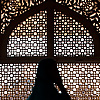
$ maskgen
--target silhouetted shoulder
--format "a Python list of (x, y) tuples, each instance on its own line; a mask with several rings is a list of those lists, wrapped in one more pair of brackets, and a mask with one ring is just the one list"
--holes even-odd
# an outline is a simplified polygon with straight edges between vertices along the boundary
[[(46, 58), (48, 59), (44, 59), (40, 61), (38, 66), (35, 82), (35, 86), (33, 88), (32, 93), (27, 100), (71, 100), (70, 97), (67, 92), (62, 83), (61, 76), (60, 78), (59, 72), (57, 68), (57, 64), (55, 60), (50, 58)], [(62, 94), (59, 94), (57, 89), (54, 87), (54, 83), (58, 85), (58, 86), (62, 92)]]

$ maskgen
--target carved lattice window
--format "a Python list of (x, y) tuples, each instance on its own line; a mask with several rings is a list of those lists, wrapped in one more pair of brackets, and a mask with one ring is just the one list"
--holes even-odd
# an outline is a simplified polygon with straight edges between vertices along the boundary
[(47, 56), (47, 11), (40, 11), (39, 13), (35, 14), (33, 15), (35, 16), (31, 16), (29, 17), (24, 21), (17, 25), (17, 28), (16, 26), (9, 37), (9, 42), (7, 46), (7, 55), (8, 57), (21, 56)]
[[(100, 21), (99, 23), (100, 13), (99, 0), (81, 0), (83, 1), (77, 0), (20, 0), (1, 0), (1, 23), (0, 46), (0, 100), (26, 100), (32, 91), (32, 87), (34, 86), (36, 74), (38, 66), (38, 61), (44, 58), (49, 57), (53, 58), (57, 60), (57, 65), (58, 69), (63, 81), (63, 84), (73, 100), (99, 100), (100, 98), (100, 51), (99, 53), (100, 47)], [(57, 85), (56, 87), (61, 94), (61, 92)]]

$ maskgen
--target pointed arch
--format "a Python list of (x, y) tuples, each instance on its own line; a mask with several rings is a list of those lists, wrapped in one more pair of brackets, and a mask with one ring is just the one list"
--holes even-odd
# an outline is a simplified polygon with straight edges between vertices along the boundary
[(77, 21), (82, 23), (90, 32), (90, 33), (92, 36), (94, 40), (93, 42), (95, 46), (95, 57), (98, 56), (96, 57), (100, 56), (100, 51), (99, 53), (100, 49), (100, 40), (99, 36), (96, 31), (94, 27), (93, 27), (91, 22), (88, 20), (86, 20), (85, 16), (77, 14), (77, 13), (72, 10), (71, 10), (67, 7), (61, 5), (57, 3), (52, 0), (50, 1), (51, 0), (47, 1), (37, 6), (31, 7), (31, 9), (23, 14), (15, 18), (6, 29), (5, 33), (7, 33), (3, 35), (1, 41), (2, 42), (1, 47), (1, 56), (2, 58), (6, 58), (7, 54), (6, 53), (8, 40), (9, 36), (14, 28), (16, 26), (17, 26), (18, 23), (24, 20), (28, 17), (40, 11), (40, 10), (44, 10), (49, 8), (48, 7), (52, 6), (53, 9), (57, 9), (57, 10), (62, 12), (67, 15), (67, 16), (72, 17)]

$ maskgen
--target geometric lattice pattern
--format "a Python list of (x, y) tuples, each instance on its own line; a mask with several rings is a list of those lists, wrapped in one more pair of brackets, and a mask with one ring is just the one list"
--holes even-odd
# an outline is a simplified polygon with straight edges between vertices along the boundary
[[(62, 78), (64, 87), (66, 88), (72, 99), (73, 100), (100, 100), (100, 63), (58, 63), (57, 65), (59, 72), (59, 73)], [(32, 92), (32, 88), (34, 85), (37, 71), (38, 65), (37, 63), (23, 63), (21, 64), (0, 64), (0, 100), (26, 100), (28, 97)], [(59, 92), (60, 94), (60, 89)]]
[(14, 29), (9, 37), (9, 41), (7, 45), (7, 56), (9, 57), (13, 57), (28, 56), (47, 56), (47, 11), (40, 11), (39, 13), (35, 14), (33, 15), (35, 16), (31, 16), (29, 17), (24, 21), (17, 25), (19, 26), (15, 27), (15, 29)]
[(62, 75), (63, 84), (67, 90), (70, 95), (72, 99), (73, 100), (100, 100), (100, 63), (59, 63), (58, 66), (60, 73), (61, 77)]
[(100, 35), (100, 20), (99, 22), (100, 14), (100, 3), (99, 5), (100, 0), (56, 0), (56, 2), (64, 6), (70, 7), (68, 8), (76, 12), (81, 15), (85, 16), (86, 18), (86, 19), (90, 20), (93, 24), (93, 25), (96, 29), (96, 30)]
[(5, 28), (9, 25), (12, 20), (14, 20), (15, 17), (19, 16), (29, 10), (30, 10), (31, 7), (34, 6), (38, 5), (46, 1), (44, 0), (37, 0), (39, 1), (35, 0), (33, 1), (31, 0), (1, 0), (1, 34), (4, 34), (5, 30)]
[(72, 17), (68, 17), (60, 12), (55, 11), (54, 14), (54, 56), (72, 56), (70, 57), (75, 56), (93, 56), (94, 54), (94, 47), (93, 40), (92, 36), (90, 36), (89, 30), (88, 30), (79, 22), (78, 22), (74, 19)]
[(31, 93), (32, 93), (32, 89), (33, 85), (35, 82), (36, 74), (38, 65), (35, 63), (29, 63), (25, 64), (0, 64), (0, 100), (26, 100)]
[[(24, 13), (29, 10), (30, 10), (30, 7), (35, 6), (41, 4), (47, 0), (33, 0), (35, 1), (29, 0), (1, 0), (1, 34), (4, 34), (5, 30), (5, 26), (6, 28), (10, 23), (12, 19), (13, 21), (15, 17), (20, 15)], [(99, 34), (100, 32), (100, 20), (99, 22), (100, 15), (99, 4), (98, 2), (100, 2), (99, 0), (93, 0), (95, 1), (91, 0), (56, 0), (57, 3), (58, 1), (58, 3), (68, 7), (74, 11), (81, 15), (83, 15), (87, 18), (86, 19), (90, 20), (93, 24), (94, 27), (96, 27), (96, 30)]]

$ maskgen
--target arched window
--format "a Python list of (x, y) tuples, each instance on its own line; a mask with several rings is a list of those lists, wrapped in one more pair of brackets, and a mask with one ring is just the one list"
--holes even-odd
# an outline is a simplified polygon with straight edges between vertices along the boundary
[[(31, 0), (13, 0), (9, 1), (5, 0), (6, 1), (1, 1), (1, 23), (0, 46), (0, 100), (8, 99), (13, 100), (13, 99), (24, 100), (31, 94), (34, 84), (39, 60), (44, 58), (49, 57), (56, 59), (58, 69), (63, 81), (65, 87), (73, 100), (95, 100), (93, 99), (100, 100), (100, 74), (99, 76), (100, 70), (100, 25), (99, 27), (100, 7), (99, 8), (100, 3), (99, 0), (81, 0), (83, 1), (77, 0), (34, 0), (34, 2)], [(56, 87), (60, 94), (60, 90), (56, 85)]]

